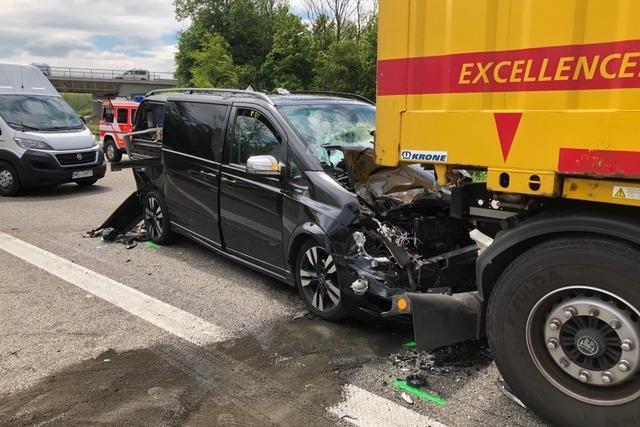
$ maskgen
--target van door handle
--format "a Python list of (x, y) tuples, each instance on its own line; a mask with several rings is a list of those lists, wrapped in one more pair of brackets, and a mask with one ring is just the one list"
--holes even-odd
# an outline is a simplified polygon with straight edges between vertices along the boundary
[(205, 176), (209, 178), (216, 179), (217, 179), (217, 175), (214, 173), (204, 171), (200, 171), (200, 174)]
[(222, 182), (231, 185), (233, 185), (237, 184), (237, 181), (234, 179), (229, 178), (225, 177), (222, 177)]

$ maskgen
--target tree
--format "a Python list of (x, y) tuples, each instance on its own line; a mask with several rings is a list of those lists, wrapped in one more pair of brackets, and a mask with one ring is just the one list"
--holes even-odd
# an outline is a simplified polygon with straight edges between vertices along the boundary
[(347, 39), (338, 41), (331, 45), (327, 52), (320, 52), (315, 69), (315, 74), (314, 85), (316, 89), (321, 90), (355, 93), (359, 91), (362, 69), (358, 46), (355, 40), (350, 40)]
[(268, 89), (282, 87), (291, 90), (299, 90), (306, 89), (311, 85), (313, 78), (313, 43), (310, 34), (298, 16), (288, 13), (279, 20), (273, 43), (272, 49), (261, 68), (261, 73)]
[(192, 76), (191, 83), (197, 87), (224, 87), (237, 88), (239, 83), (235, 65), (229, 51), (229, 45), (222, 35), (218, 34), (206, 34), (202, 49), (191, 54), (193, 60), (195, 64), (190, 70)]
[(356, 2), (353, 0), (304, 0), (308, 11), (309, 18), (313, 21), (317, 20), (322, 15), (328, 15), (334, 24), (336, 33), (336, 40), (338, 41), (342, 40), (344, 27), (352, 17), (356, 9)]

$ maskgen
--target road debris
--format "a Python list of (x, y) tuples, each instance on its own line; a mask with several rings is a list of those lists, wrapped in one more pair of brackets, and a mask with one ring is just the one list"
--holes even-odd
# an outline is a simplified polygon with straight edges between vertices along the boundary
[(528, 409), (524, 403), (516, 396), (503, 379), (499, 379), (497, 383), (498, 387), (502, 393), (512, 401), (525, 410)]
[(401, 398), (407, 403), (411, 405), (414, 403), (412, 399), (407, 393), (403, 392), (401, 395)]
[(408, 375), (406, 379), (406, 383), (414, 387), (419, 388), (427, 385), (427, 381), (422, 375), (418, 374), (410, 374), (412, 375)]
[(413, 387), (404, 381), (400, 380), (396, 380), (393, 384), (395, 387), (411, 395), (419, 398), (423, 400), (427, 400), (436, 404), (440, 406), (446, 406), (446, 399), (439, 396), (430, 392)]

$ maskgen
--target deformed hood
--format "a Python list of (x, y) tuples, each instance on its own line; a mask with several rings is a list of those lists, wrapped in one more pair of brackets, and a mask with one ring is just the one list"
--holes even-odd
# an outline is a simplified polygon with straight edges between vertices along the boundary
[(381, 167), (375, 164), (375, 154), (372, 148), (344, 148), (345, 162), (351, 179), (351, 183), (356, 193), (369, 204), (373, 205), (381, 199), (386, 199), (397, 205), (411, 204), (419, 198), (440, 197), (442, 188), (437, 182), (433, 172), (424, 170), (420, 164), (403, 165), (395, 168)]

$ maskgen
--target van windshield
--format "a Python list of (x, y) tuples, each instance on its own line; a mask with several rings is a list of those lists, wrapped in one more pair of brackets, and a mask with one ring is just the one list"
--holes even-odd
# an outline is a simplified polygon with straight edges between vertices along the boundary
[(52, 96), (30, 95), (0, 95), (0, 115), (8, 125), (17, 130), (34, 130), (45, 131), (68, 130), (79, 130), (84, 128), (84, 125), (78, 116), (70, 106), (60, 97)]
[(319, 104), (280, 106), (280, 110), (310, 150), (322, 163), (336, 165), (343, 159), (342, 151), (328, 149), (333, 147), (350, 146), (373, 147), (373, 138), (372, 133), (375, 128), (375, 107), (362, 104), (344, 104), (333, 103), (329, 104)]

